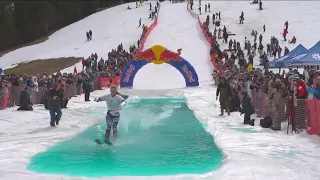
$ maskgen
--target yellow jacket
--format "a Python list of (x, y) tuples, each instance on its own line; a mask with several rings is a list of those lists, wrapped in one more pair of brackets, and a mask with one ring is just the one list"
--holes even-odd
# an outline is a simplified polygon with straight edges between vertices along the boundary
[(251, 72), (252, 72), (253, 68), (253, 65), (251, 64), (249, 64), (247, 68), (248, 71)]

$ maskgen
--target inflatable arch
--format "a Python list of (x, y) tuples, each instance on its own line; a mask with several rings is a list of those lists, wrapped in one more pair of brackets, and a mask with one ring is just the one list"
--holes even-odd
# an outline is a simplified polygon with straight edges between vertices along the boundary
[(177, 53), (167, 50), (164, 46), (156, 45), (142, 52), (135, 54), (133, 58), (127, 65), (124, 69), (121, 78), (120, 83), (120, 87), (126, 87), (131, 88), (133, 85), (134, 78), (137, 72), (144, 66), (149, 63), (153, 63), (159, 65), (165, 63), (169, 64), (177, 69), (183, 76), (187, 87), (194, 86), (199, 86), (198, 77), (197, 73), (193, 67), (190, 63), (180, 56), (181, 54), (181, 49), (177, 49)]

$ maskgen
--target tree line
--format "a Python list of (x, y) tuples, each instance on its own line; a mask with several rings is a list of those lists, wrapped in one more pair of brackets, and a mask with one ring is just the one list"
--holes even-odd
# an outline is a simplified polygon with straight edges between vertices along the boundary
[(10, 1), (0, 1), (0, 50), (6, 49), (35, 40), (53, 31), (61, 28), (77, 21), (97, 11), (97, 9), (106, 8), (118, 5), (123, 2), (131, 2), (136, 0), (71, 0), (73, 1), (65, 0), (41, 0), (33, 1), (14, 0)]

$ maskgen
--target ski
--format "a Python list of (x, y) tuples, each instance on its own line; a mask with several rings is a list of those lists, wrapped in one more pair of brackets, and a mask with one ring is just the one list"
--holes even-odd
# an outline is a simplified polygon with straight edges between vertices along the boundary
[[(95, 139), (95, 142), (100, 145), (104, 144), (100, 141), (102, 140), (96, 139)], [(109, 141), (105, 141), (104, 143), (111, 146), (114, 145)]]

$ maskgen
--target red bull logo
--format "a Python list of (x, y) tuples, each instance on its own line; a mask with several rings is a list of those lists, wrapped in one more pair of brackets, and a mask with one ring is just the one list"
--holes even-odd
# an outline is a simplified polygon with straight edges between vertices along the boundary
[(125, 78), (122, 80), (125, 82), (129, 82), (129, 80), (133, 71), (135, 70), (135, 66), (131, 64), (130, 64), (129, 68), (125, 73)]
[(151, 61), (156, 60), (156, 56), (154, 52), (153, 53), (152, 49), (149, 49), (145, 50), (146, 51), (136, 53), (133, 58), (137, 61), (144, 60), (148, 62), (153, 62)]
[(194, 80), (193, 75), (192, 73), (185, 64), (184, 66), (183, 64), (182, 69), (187, 76), (190, 83), (191, 83), (195, 82), (195, 78)]
[(134, 54), (134, 59), (137, 61), (144, 60), (148, 62), (151, 62), (155, 64), (159, 64), (168, 63), (172, 61), (180, 61), (183, 59), (179, 56), (181, 55), (181, 50), (183, 49), (178, 49), (177, 52), (174, 52), (167, 50), (165, 47), (158, 45), (153, 46), (153, 47), (142, 52), (138, 52), (135, 56)]

